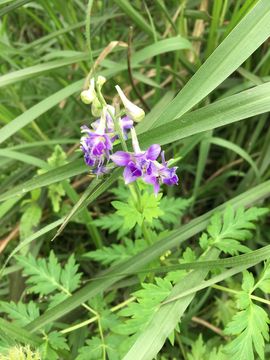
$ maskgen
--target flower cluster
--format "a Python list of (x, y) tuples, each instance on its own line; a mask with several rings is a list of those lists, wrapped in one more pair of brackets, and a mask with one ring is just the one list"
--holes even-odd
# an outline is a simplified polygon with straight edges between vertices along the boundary
[[(108, 171), (106, 165), (111, 160), (118, 166), (124, 167), (124, 171), (123, 175), (126, 185), (140, 178), (145, 182), (153, 185), (155, 193), (158, 193), (161, 184), (163, 183), (170, 186), (178, 184), (178, 178), (176, 174), (177, 167), (169, 167), (159, 144), (152, 144), (146, 151), (141, 151), (134, 126), (134, 122), (140, 122), (144, 117), (144, 111), (127, 99), (120, 87), (116, 86), (117, 91), (121, 99), (125, 109), (125, 116), (121, 117), (117, 116), (114, 106), (107, 105), (101, 94), (101, 88), (105, 81), (105, 78), (99, 76), (96, 82), (91, 78), (89, 88), (81, 93), (81, 98), (84, 103), (88, 104), (92, 104), (92, 114), (101, 117), (91, 124), (92, 129), (84, 125), (80, 128), (84, 135), (81, 139), (81, 150), (83, 151), (85, 163), (94, 169), (92, 171), (98, 175)], [(133, 152), (119, 151), (112, 153), (114, 143), (121, 135), (125, 141), (128, 137), (128, 131), (130, 131), (132, 140)], [(117, 123), (121, 133), (117, 133)], [(161, 156), (161, 163), (156, 160)]]

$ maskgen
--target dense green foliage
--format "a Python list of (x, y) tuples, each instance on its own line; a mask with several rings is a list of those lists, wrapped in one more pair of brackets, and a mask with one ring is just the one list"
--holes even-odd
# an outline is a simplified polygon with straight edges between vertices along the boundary
[[(149, 1), (107, 0), (69, 0), (2, 0), (0, 4), (0, 169), (0, 360), (52, 360), (56, 359), (95, 360), (179, 360), (240, 360), (269, 359), (270, 251), (269, 239), (270, 145), (269, 111), (270, 107), (270, 53), (269, 49), (270, 21), (270, 0), (163, 0)], [(119, 84), (128, 97), (146, 112), (146, 116), (136, 127), (140, 146), (144, 151), (152, 144), (161, 144), (173, 166), (178, 166), (179, 186), (162, 186), (158, 195), (153, 194), (153, 187), (140, 180), (128, 187), (123, 180), (123, 169), (110, 164), (109, 172), (97, 177), (84, 162), (79, 146), (81, 125), (89, 125), (98, 117), (91, 114), (91, 106), (81, 103), (80, 92), (87, 87), (90, 77), (105, 76), (107, 80), (102, 89), (105, 101), (117, 107), (115, 85)], [(131, 141), (121, 139), (115, 143), (116, 150), (131, 149)]]

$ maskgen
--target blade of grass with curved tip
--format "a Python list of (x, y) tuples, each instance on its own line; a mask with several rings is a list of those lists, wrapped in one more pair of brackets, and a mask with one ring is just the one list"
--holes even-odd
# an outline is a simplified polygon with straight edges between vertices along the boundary
[(260, 185), (251, 189), (250, 190), (223, 204), (214, 209), (182, 226), (181, 228), (174, 231), (132, 258), (116, 266), (112, 267), (100, 274), (100, 276), (105, 276), (110, 275), (110, 277), (100, 280), (94, 281), (86, 285), (70, 297), (58, 305), (46, 312), (26, 327), (30, 331), (35, 331), (41, 328), (46, 324), (60, 318), (74, 309), (84, 302), (108, 288), (124, 276), (118, 275), (122, 272), (126, 272), (130, 273), (139, 270), (152, 261), (160, 256), (168, 250), (179, 245), (186, 240), (204, 230), (214, 212), (223, 210), (229, 204), (235, 207), (244, 206), (248, 206), (265, 198), (270, 195), (270, 180)]
[(167, 122), (183, 115), (204, 98), (221, 83), (245, 61), (270, 35), (270, 2), (267, 0), (260, 0), (254, 7), (241, 21), (232, 31), (227, 37), (209, 57), (190, 80), (178, 94), (170, 104), (166, 107), (157, 120), (157, 124), (161, 124)]

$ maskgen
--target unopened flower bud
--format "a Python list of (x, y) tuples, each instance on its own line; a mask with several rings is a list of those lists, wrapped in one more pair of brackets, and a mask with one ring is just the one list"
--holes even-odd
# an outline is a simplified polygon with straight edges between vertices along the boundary
[(117, 84), (116, 89), (119, 95), (126, 110), (126, 114), (134, 121), (136, 122), (140, 122), (145, 116), (145, 111), (130, 101), (125, 95), (119, 86)]
[(95, 81), (93, 77), (90, 81), (90, 85), (88, 89), (81, 92), (81, 99), (83, 103), (87, 104), (91, 104), (96, 97), (95, 86)]

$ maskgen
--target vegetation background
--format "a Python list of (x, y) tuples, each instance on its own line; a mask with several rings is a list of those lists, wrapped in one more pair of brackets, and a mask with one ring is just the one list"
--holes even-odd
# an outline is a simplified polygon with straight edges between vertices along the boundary
[[(0, 298), (0, 359), (78, 359), (139, 360), (143, 359), (230, 360), (270, 359), (269, 335), (270, 269), (267, 261), (270, 255), (268, 213), (270, 189), (270, 133), (269, 122), (270, 96), (270, 54), (268, 38), (270, 34), (270, 0), (133, 0), (66, 0), (1, 0), (0, 5), (0, 167), (0, 263), (1, 267)], [(121, 168), (96, 179), (84, 163), (79, 147), (80, 126), (94, 121), (90, 107), (80, 102), (80, 95), (90, 70), (107, 78), (103, 91), (107, 102), (112, 103), (115, 96), (115, 85), (119, 84), (130, 99), (143, 108), (147, 115), (136, 128), (143, 149), (154, 143), (162, 145), (168, 158), (174, 158), (180, 180), (179, 187), (162, 188), (163, 194), (155, 198), (151, 188), (139, 183), (142, 205), (139, 210), (123, 181)]]

